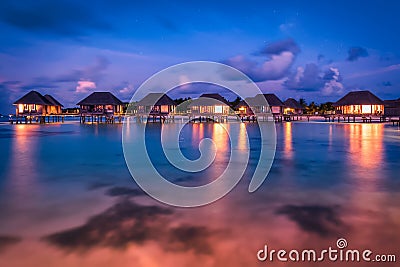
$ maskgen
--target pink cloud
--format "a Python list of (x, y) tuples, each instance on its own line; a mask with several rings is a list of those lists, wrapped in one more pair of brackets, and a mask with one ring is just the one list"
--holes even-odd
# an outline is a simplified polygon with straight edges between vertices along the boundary
[(95, 82), (82, 80), (77, 82), (76, 91), (78, 93), (86, 93), (91, 89), (95, 89), (96, 87), (96, 86)]

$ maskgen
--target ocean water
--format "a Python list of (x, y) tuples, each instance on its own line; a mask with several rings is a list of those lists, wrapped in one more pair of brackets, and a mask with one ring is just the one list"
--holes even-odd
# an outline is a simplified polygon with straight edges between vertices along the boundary
[[(122, 146), (122, 125), (81, 125), (75, 121), (62, 124), (36, 125), (20, 125), (0, 124), (0, 266), (86, 266), (297, 266), (365, 266), (365, 263), (325, 262), (301, 263), (271, 261), (261, 262), (257, 261), (257, 252), (266, 245), (271, 249), (324, 249), (335, 246), (338, 238), (345, 238), (350, 249), (370, 249), (375, 254), (395, 254), (400, 261), (400, 129), (391, 125), (300, 122), (276, 124), (277, 142), (276, 156), (268, 177), (257, 191), (250, 194), (247, 189), (258, 159), (261, 141), (255, 124), (248, 123), (238, 126), (249, 134), (249, 143), (241, 143), (250, 150), (250, 160), (243, 178), (231, 192), (217, 202), (198, 208), (175, 208), (156, 201), (142, 192), (134, 182), (125, 163)], [(227, 166), (231, 152), (229, 138), (216, 124), (205, 123), (187, 125), (179, 138), (183, 154), (192, 160), (199, 157), (198, 145), (204, 137), (215, 139), (217, 152), (214, 163), (206, 170), (198, 174), (178, 172), (170, 166), (162, 154), (160, 143), (160, 128), (173, 126), (153, 124), (148, 127), (148, 148), (156, 168), (177, 184), (193, 186), (205, 184), (216, 178)], [(398, 266), (394, 263), (368, 263), (368, 266)]]

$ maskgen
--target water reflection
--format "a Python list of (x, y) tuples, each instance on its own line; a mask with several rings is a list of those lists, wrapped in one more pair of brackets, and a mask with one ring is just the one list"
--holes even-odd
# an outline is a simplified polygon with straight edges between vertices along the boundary
[(38, 140), (34, 132), (39, 130), (39, 126), (35, 125), (16, 125), (14, 138), (12, 140), (13, 143), (12, 148), (13, 153), (11, 155), (10, 165), (7, 171), (8, 171), (8, 181), (7, 192), (13, 198), (21, 200), (30, 196), (36, 185), (37, 175), (38, 158), (40, 158), (38, 147)]
[(217, 148), (217, 159), (219, 155), (223, 157), (224, 156), (226, 156), (225, 152), (229, 151), (229, 136), (228, 132), (230, 128), (230, 125), (228, 124), (223, 125), (218, 123), (214, 123), (212, 129), (212, 138)]
[(383, 160), (383, 133), (384, 133), (382, 124), (351, 124), (345, 129), (348, 129), (349, 146), (350, 160), (352, 164), (368, 171), (375, 170), (379, 170)]
[(284, 124), (284, 141), (285, 145), (284, 148), (284, 152), (285, 158), (290, 159), (294, 158), (293, 157), (292, 132), (292, 123), (290, 122), (288, 122)]
[[(22, 236), (21, 244), (10, 245), (0, 256), (0, 266), (169, 266), (257, 266), (256, 253), (265, 243), (274, 249), (285, 249), (326, 248), (333, 245), (339, 235), (347, 239), (351, 248), (366, 248), (383, 253), (399, 253), (400, 238), (394, 234), (399, 228), (400, 200), (397, 192), (379, 189), (373, 181), (381, 179), (384, 168), (400, 169), (399, 163), (388, 165), (384, 158), (388, 141), (383, 138), (385, 126), (373, 124), (343, 124), (337, 125), (297, 123), (284, 123), (280, 132), (283, 148), (277, 158), (285, 158), (283, 164), (276, 166), (271, 175), (257, 193), (247, 194), (248, 181), (244, 180), (227, 196), (211, 205), (194, 209), (178, 209), (165, 206), (145, 196), (135, 187), (129, 176), (125, 182), (104, 175), (111, 170), (115, 174), (123, 165), (114, 163), (122, 157), (108, 157), (103, 165), (96, 166), (97, 181), (113, 183), (113, 187), (107, 188), (102, 187), (89, 191), (78, 189), (87, 187), (87, 179), (96, 169), (87, 172), (79, 179), (74, 181), (74, 190), (64, 190), (65, 185), (52, 182), (63, 189), (61, 194), (48, 197), (45, 204), (29, 193), (43, 173), (41, 166), (47, 162), (50, 154), (42, 153), (40, 148), (45, 146), (49, 139), (32, 137), (32, 133), (39, 129), (29, 126), (14, 127), (15, 138), (11, 139), (13, 151), (10, 155), (10, 165), (6, 171), (8, 194), (1, 204), (13, 210), (7, 213), (7, 220), (0, 220), (0, 235), (18, 221), (21, 213), (25, 213), (24, 220), (33, 224), (22, 233), (14, 229), (6, 234)], [(210, 172), (203, 174), (204, 178), (213, 178), (218, 169), (225, 167), (224, 163), (229, 155), (229, 139), (224, 128), (218, 124), (192, 124), (188, 135), (182, 135), (182, 146), (196, 149), (199, 139), (211, 137), (218, 149), (216, 163)], [(100, 135), (106, 134), (106, 138), (97, 138), (95, 144), (104, 147), (104, 141), (108, 139), (116, 140), (105, 146), (107, 153), (113, 155), (121, 152), (118, 131), (111, 127), (104, 131), (100, 127)], [(238, 149), (247, 149), (244, 132), (252, 127), (245, 123), (230, 125), (229, 132), (238, 135)], [(258, 266), (352, 266), (352, 264), (326, 262), (313, 264), (303, 263), (290, 264), (263, 262)], [(95, 135), (95, 131), (85, 131), (81, 135), (71, 138), (70, 134), (62, 138), (67, 147), (81, 139), (82, 145)], [(313, 184), (331, 175), (331, 170), (341, 169), (340, 176), (316, 188)], [(71, 168), (62, 173), (67, 185), (76, 172)], [(43, 169), (48, 177), (62, 175), (52, 169)], [(96, 196), (109, 201), (105, 207), (94, 208), (100, 200)], [(18, 208), (32, 202), (42, 216), (28, 206), (25, 211)], [(42, 182), (42, 186), (49, 191), (53, 189), (50, 183)], [(50, 222), (58, 215), (59, 219), (56, 225), (49, 226)], [(396, 177), (385, 178), (396, 185)], [(37, 236), (38, 225), (45, 229)], [(286, 186), (288, 181), (297, 181), (290, 187)], [(134, 135), (142, 126), (131, 129)], [(159, 131), (157, 127), (150, 127), (149, 131)], [(335, 165), (327, 164), (333, 157)], [(369, 191), (363, 191), (366, 183)], [(60, 197), (68, 199), (60, 203)], [(73, 216), (79, 211), (82, 216)], [(288, 165), (288, 158), (293, 164)], [(386, 263), (391, 267), (397, 265)]]
[(197, 146), (198, 145), (200, 140), (204, 139), (204, 131), (205, 131), (204, 127), (204, 123), (196, 123), (192, 124), (192, 144), (193, 146)]

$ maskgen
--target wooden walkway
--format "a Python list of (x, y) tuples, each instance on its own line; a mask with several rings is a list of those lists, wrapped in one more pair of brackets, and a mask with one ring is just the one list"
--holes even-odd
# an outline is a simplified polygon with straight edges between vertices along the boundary
[(322, 115), (324, 118), (326, 122), (336, 122), (334, 121), (340, 122), (355, 123), (360, 122), (364, 123), (381, 122), (386, 122), (388, 121), (388, 117), (382, 116), (373, 116), (367, 115), (369, 116), (361, 115), (340, 115), (334, 114), (336, 115)]
[(65, 115), (21, 115), (19, 116), (13, 117), (9, 119), (10, 123), (13, 124), (32, 124), (37, 123), (41, 124), (50, 123), (59, 123), (59, 122), (63, 123)]
[(122, 123), (123, 119), (122, 121), (123, 116), (122, 114), (118, 115), (114, 115), (96, 114), (85, 113), (80, 115), (80, 123), (100, 123), (113, 124), (119, 122), (117, 123)]

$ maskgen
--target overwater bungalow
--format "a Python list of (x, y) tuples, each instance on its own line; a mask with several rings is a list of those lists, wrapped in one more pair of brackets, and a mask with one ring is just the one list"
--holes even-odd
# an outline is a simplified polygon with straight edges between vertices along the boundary
[(384, 111), (384, 102), (379, 98), (375, 95), (369, 91), (354, 91), (349, 93), (333, 104), (336, 109), (336, 114), (351, 115), (363, 115), (361, 116), (370, 115), (383, 115)]
[(283, 102), (285, 106), (284, 109), (284, 114), (287, 115), (302, 115), (304, 112), (304, 107), (296, 100), (292, 98), (289, 98)]
[(122, 115), (123, 113), (123, 107), (124, 103), (116, 97), (110, 92), (94, 92), (76, 104), (80, 107), (80, 115), (95, 115), (99, 116), (103, 115), (107, 116)]
[(213, 115), (228, 115), (231, 109), (228, 101), (223, 97), (220, 94), (214, 93), (212, 94), (203, 94), (198, 98), (193, 100), (188, 106), (189, 112), (193, 115), (202, 115), (206, 116)]
[(47, 105), (48, 113), (52, 115), (56, 114), (60, 114), (62, 113), (62, 109), (63, 105), (52, 96), (48, 94), (44, 95), (44, 96), (51, 104), (52, 105), (48, 106)]
[(237, 110), (237, 114), (240, 116), (250, 116), (254, 115), (253, 111), (251, 109), (248, 104), (245, 100), (241, 100), (236, 106), (235, 109)]
[[(275, 94), (259, 94), (254, 97), (250, 98), (247, 98), (246, 101), (251, 107), (254, 113), (259, 113), (264, 114), (271, 113), (275, 116), (282, 116), (283, 114), (285, 105), (284, 104)], [(267, 107), (265, 104), (265, 100), (267, 101), (268, 105)]]
[(133, 105), (136, 107), (136, 113), (139, 114), (148, 114), (152, 116), (165, 116), (171, 113), (175, 112), (176, 105), (174, 101), (167, 95), (163, 93), (150, 93), (147, 95), (142, 99)]
[(61, 109), (63, 105), (50, 95), (43, 96), (39, 92), (35, 91), (31, 91), (13, 103), (16, 107), (16, 116), (41, 116), (54, 115), (58, 115), (62, 113)]
[(385, 116), (390, 116), (388, 117), (395, 116), (400, 116), (400, 98), (396, 100), (384, 100), (384, 112)]

